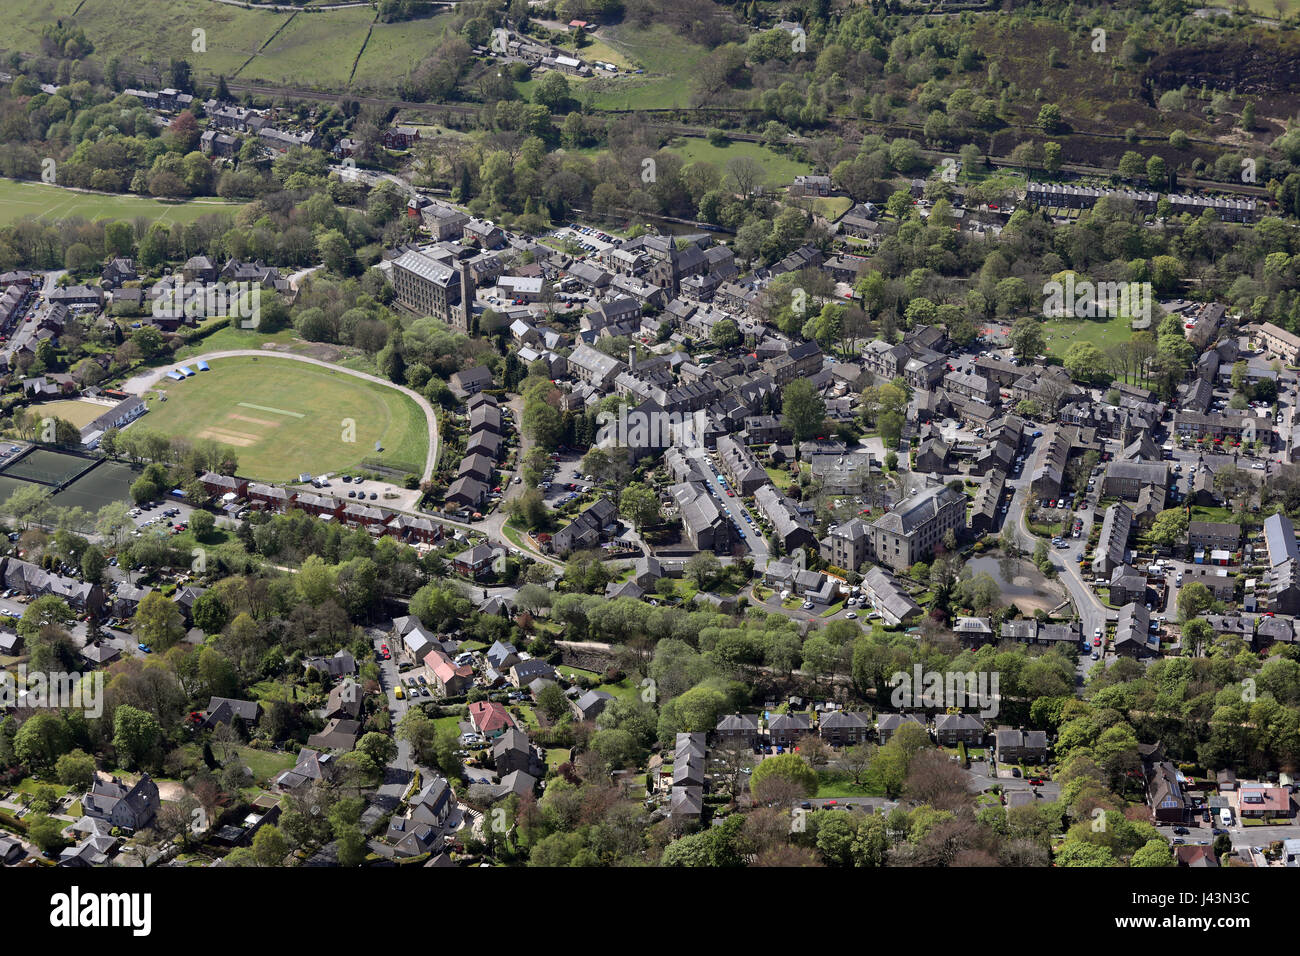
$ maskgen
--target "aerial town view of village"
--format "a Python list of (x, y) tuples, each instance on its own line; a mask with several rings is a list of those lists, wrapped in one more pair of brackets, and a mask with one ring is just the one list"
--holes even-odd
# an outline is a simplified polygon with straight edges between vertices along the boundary
[(1250, 869), (1300, 867), (1300, 8), (1296, 0), (1082, 2), (1039, 0), (8, 0), (0, 53), (0, 867), (18, 870), (483, 867)]

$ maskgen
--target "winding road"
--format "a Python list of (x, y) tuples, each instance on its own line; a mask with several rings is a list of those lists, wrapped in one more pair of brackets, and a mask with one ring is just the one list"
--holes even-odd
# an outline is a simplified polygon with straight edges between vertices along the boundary
[(399, 391), (418, 405), (426, 416), (429, 448), (422, 480), (430, 481), (436, 468), (439, 449), (439, 437), (437, 413), (429, 401), (413, 390), (380, 377), (309, 357), (275, 350), (247, 350), (214, 351), (194, 356), (132, 376), (123, 383), (122, 390), (135, 395), (141, 396), (169, 372), (197, 362), (236, 357), (262, 357), (281, 358), (310, 364), (349, 375)]

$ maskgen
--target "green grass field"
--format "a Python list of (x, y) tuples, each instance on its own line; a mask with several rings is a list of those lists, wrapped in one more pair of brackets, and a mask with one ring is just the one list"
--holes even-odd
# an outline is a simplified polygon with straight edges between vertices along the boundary
[[(95, 46), (95, 55), (100, 58), (115, 54), (159, 66), (164, 72), (171, 58), (187, 59), (196, 75), (233, 75), (292, 14), (244, 8), (208, 0), (175, 0), (144, 2), (137, 0), (85, 0), (74, 20)], [(195, 51), (194, 29), (203, 29), (204, 51)], [(322, 13), (309, 15), (313, 17), (330, 16)], [(39, 37), (40, 25), (35, 25), (35, 32)]]
[(182, 202), (165, 202), (150, 198), (125, 195), (110, 195), (73, 190), (34, 182), (23, 182), (0, 178), (0, 225), (6, 225), (27, 216), (41, 217), (51, 221), (78, 215), (92, 221), (105, 218), (129, 220), (141, 216), (167, 224), (190, 223), (204, 215), (222, 212), (236, 213), (243, 205), (238, 203), (227, 203), (217, 200)]
[(668, 150), (682, 157), (685, 162), (704, 161), (716, 167), (719, 172), (725, 174), (726, 164), (736, 157), (751, 158), (760, 163), (764, 170), (762, 185), (775, 188), (789, 185), (796, 175), (813, 172), (813, 166), (798, 161), (758, 143), (735, 141), (716, 147), (704, 139), (682, 137), (673, 141)]
[[(320, 473), (358, 466), (365, 457), (423, 465), (429, 452), (425, 417), (416, 404), (398, 391), (334, 371), (286, 359), (236, 357), (213, 360), (211, 370), (177, 383), (167, 378), (158, 387), (167, 393), (167, 402), (149, 398), (150, 412), (142, 418), (142, 429), (191, 438), (210, 438), (237, 450), (240, 475), (272, 481), (292, 479), (302, 472)], [(344, 420), (354, 422), (355, 441), (346, 441)], [(383, 452), (375, 452), (376, 440), (382, 443)]]
[(42, 417), (60, 418), (80, 428), (84, 427), (109, 410), (112, 406), (84, 400), (61, 400), (42, 403), (36, 407)]
[[(430, 55), (437, 47), (444, 31), (453, 19), (452, 14), (444, 13), (434, 17), (390, 23), (375, 23), (370, 38), (357, 62), (353, 85), (391, 88), (425, 57)], [(357, 50), (360, 46), (360, 41), (348, 60), (349, 69)], [(364, 41), (364, 29), (359, 39)]]
[[(601, 29), (598, 43), (583, 49), (583, 57), (590, 59), (612, 59), (616, 64), (642, 68), (646, 74), (632, 77), (597, 78), (587, 82), (571, 84), (575, 97), (590, 98), (591, 105), (603, 109), (652, 109), (690, 106), (691, 92), (690, 78), (695, 66), (708, 52), (706, 47), (695, 43), (664, 25), (655, 25), (647, 29), (627, 23)], [(617, 57), (597, 55), (611, 50)]]
[(1044, 323), (1044, 335), (1048, 354), (1062, 358), (1069, 347), (1077, 342), (1089, 342), (1103, 351), (1112, 345), (1129, 341), (1134, 333), (1129, 318), (1118, 317), (1102, 319), (1053, 319)]
[(297, 15), (275, 34), (237, 74), (240, 80), (261, 80), (287, 85), (303, 84), (323, 88), (341, 88), (349, 83), (355, 59), (361, 51), (376, 13), (370, 8), (364, 7)]
[[(202, 0), (6, 0), (4, 7), (8, 20), (3, 48), (39, 54), (42, 28), (76, 12), (75, 23), (94, 45), (94, 58), (101, 59), (116, 55), (164, 70), (172, 58), (188, 60), (196, 76), (211, 77), (219, 75), (303, 86), (347, 86), (356, 62), (355, 84), (389, 89), (434, 49), (450, 14), (391, 24), (376, 24), (367, 44), (367, 35), (377, 15), (370, 6), (306, 13), (278, 12)], [(204, 30), (205, 50), (195, 50), (195, 29)]]

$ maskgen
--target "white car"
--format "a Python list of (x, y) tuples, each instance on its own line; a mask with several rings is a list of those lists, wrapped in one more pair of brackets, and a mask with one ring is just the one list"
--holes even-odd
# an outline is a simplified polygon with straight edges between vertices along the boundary
[(1102, 628), (1099, 626), (1094, 629), (1094, 637), (1101, 637), (1103, 632), (1102, 633)]

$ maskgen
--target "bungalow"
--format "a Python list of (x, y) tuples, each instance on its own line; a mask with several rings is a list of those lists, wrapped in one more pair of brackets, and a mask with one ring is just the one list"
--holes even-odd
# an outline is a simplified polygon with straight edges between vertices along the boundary
[(1253, 784), (1242, 784), (1237, 792), (1238, 815), (1244, 819), (1291, 818), (1296, 814), (1288, 788), (1251, 783)]
[(610, 700), (614, 700), (613, 695), (603, 691), (589, 690), (570, 701), (570, 707), (575, 717), (581, 721), (592, 721), (604, 710)]
[(211, 729), (223, 723), (232, 723), (236, 720), (240, 721), (246, 731), (261, 717), (261, 707), (260, 702), (219, 697), (212, 697), (204, 714), (203, 729)]
[(515, 725), (514, 721), (505, 707), (498, 703), (486, 701), (477, 701), (468, 706), (470, 721), (477, 732), (490, 739), (494, 739), (500, 736)]
[(347, 649), (341, 649), (331, 657), (315, 657), (307, 658), (304, 662), (305, 670), (318, 670), (330, 678), (349, 677), (356, 673), (357, 667), (355, 659)]
[(308, 737), (307, 746), (316, 750), (329, 750), (352, 751), (362, 734), (362, 725), (356, 719), (334, 718), (327, 722), (322, 732)]

